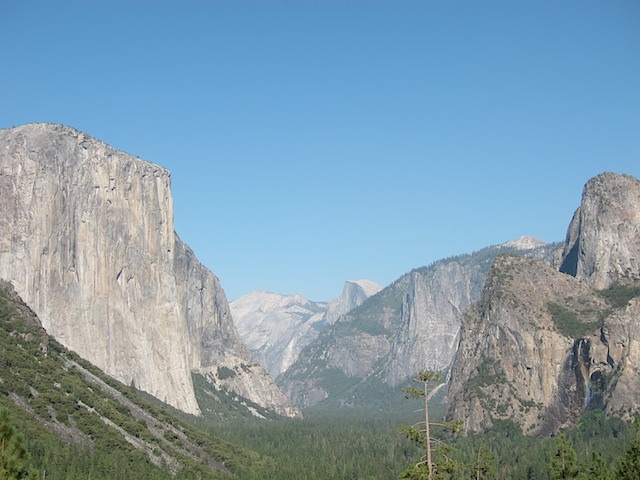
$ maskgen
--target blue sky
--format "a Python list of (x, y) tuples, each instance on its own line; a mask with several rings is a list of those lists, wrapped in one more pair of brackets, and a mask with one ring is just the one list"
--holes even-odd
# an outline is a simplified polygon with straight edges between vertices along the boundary
[(220, 279), (230, 300), (255, 289), (302, 294), (313, 300), (330, 300), (340, 294), (344, 280), (365, 278), (387, 285), (409, 270), (448, 256), (467, 253), (526, 234), (551, 242), (563, 239), (586, 180), (605, 170), (640, 176), (640, 2), (633, 0), (481, 0), (365, 0), (123, 2), (6, 0), (0, 3), (0, 37), (3, 47), (0, 75), (0, 129), (37, 121), (71, 125), (109, 144), (171, 170), (176, 232)]

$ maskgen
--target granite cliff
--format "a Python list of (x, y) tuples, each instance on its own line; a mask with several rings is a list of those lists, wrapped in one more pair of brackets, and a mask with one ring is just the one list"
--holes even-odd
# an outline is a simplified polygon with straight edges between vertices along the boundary
[(61, 343), (95, 364), (116, 379), (129, 383), (188, 413), (198, 414), (200, 410), (194, 395), (191, 372), (203, 373), (217, 388), (228, 388), (258, 404), (286, 415), (297, 414), (263, 368), (254, 362), (249, 351), (240, 338), (233, 323), (226, 298), (217, 278), (200, 262), (174, 231), (170, 173), (161, 167), (128, 155), (72, 128), (49, 124), (33, 124), (0, 131), (0, 277), (12, 282), (17, 292), (39, 316), (45, 329)]
[(339, 407), (350, 407), (368, 404), (371, 392), (395, 391), (419, 370), (428, 369), (441, 371), (448, 368), (456, 351), (462, 312), (469, 305), (479, 299), (483, 284), (491, 264), (497, 254), (510, 252), (531, 257), (552, 259), (556, 246), (525, 237), (503, 245), (488, 247), (472, 254), (448, 258), (404, 275), (320, 332), (317, 338), (303, 349), (296, 362), (276, 380), (295, 405), (306, 408), (323, 401), (330, 402)]
[(448, 418), (464, 419), (467, 431), (476, 431), (489, 427), (498, 419), (513, 419), (527, 434), (551, 434), (574, 423), (588, 409), (603, 409), (607, 414), (628, 418), (640, 409), (640, 274), (638, 267), (640, 228), (640, 182), (632, 177), (607, 173), (591, 179), (584, 188), (582, 202), (569, 227), (566, 241), (561, 253), (559, 270), (550, 263), (507, 256), (498, 256), (489, 274), (480, 300), (465, 313), (460, 335), (460, 345), (452, 368), (448, 399)]
[(582, 279), (595, 289), (603, 289), (629, 278), (637, 278), (640, 268), (640, 182), (632, 176), (609, 173), (604, 173), (588, 181), (584, 188), (582, 201), (569, 226), (562, 256), (561, 271)]
[(300, 295), (285, 295), (262, 291), (251, 292), (231, 302), (230, 306), (234, 321), (241, 336), (253, 353), (256, 360), (263, 365), (274, 378), (286, 371), (297, 359), (301, 350), (318, 336), (319, 331), (327, 325), (334, 323), (340, 316), (358, 306), (367, 298), (379, 291), (381, 287), (373, 282), (365, 280), (345, 281), (341, 296), (328, 303), (311, 301)]

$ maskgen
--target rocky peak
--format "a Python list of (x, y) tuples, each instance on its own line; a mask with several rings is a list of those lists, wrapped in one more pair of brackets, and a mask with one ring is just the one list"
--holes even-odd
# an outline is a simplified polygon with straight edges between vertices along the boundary
[(527, 236), (521, 236), (513, 240), (500, 245), (504, 248), (511, 248), (519, 250), (529, 250), (542, 247), (547, 244), (545, 242), (539, 239), (533, 237)]
[(582, 201), (571, 222), (562, 255), (561, 271), (585, 280), (588, 284), (597, 289), (604, 289), (621, 280), (640, 277), (640, 181), (631, 176), (612, 173), (604, 173), (589, 180), (583, 190)]
[(257, 361), (266, 367), (270, 374), (276, 377), (286, 371), (297, 359), (302, 349), (317, 337), (319, 331), (323, 326), (333, 323), (342, 315), (357, 307), (367, 298), (382, 288), (374, 282), (365, 280), (345, 281), (342, 296), (328, 303), (311, 301), (300, 295), (284, 295), (262, 291), (252, 292), (233, 301), (230, 305), (239, 333), (252, 351)]
[(341, 296), (329, 303), (326, 316), (326, 320), (329, 324), (335, 322), (340, 316), (345, 314), (361, 304), (364, 300), (380, 291), (382, 287), (374, 282), (367, 280), (358, 280), (356, 281), (347, 281), (345, 282)]
[(447, 414), (449, 418), (465, 419), (466, 429), (475, 431), (488, 427), (497, 419), (512, 419), (522, 426), (526, 434), (551, 434), (574, 423), (584, 411), (594, 408), (602, 409), (608, 414), (629, 418), (640, 410), (640, 357), (638, 313), (640, 302), (638, 219), (640, 215), (640, 190), (638, 180), (628, 176), (607, 173), (590, 180), (585, 186), (581, 205), (570, 224), (559, 271), (547, 262), (510, 256), (497, 257), (487, 278), (481, 299), (465, 312), (460, 333), (460, 342), (451, 373)]
[(194, 395), (191, 372), (215, 373), (220, 366), (239, 369), (238, 379), (231, 388), (258, 404), (285, 414), (290, 411), (287, 400), (264, 371), (253, 362), (232, 321), (225, 295), (217, 279), (175, 234), (169, 172), (163, 168), (117, 150), (77, 130), (54, 124), (34, 124), (0, 131), (0, 197), (3, 203), (0, 213), (0, 276), (12, 282), (17, 292), (38, 315), (49, 334), (120, 381), (131, 383), (185, 412), (199, 414), (199, 408)]
[(512, 419), (522, 426), (525, 433), (550, 433), (574, 421), (588, 407), (585, 379), (576, 374), (587, 361), (581, 356), (586, 346), (578, 341), (598, 332), (609, 307), (605, 299), (575, 278), (558, 272), (548, 263), (514, 256), (498, 256), (488, 277), (480, 301), (465, 313), (458, 352), (451, 373), (448, 410), (448, 417), (464, 419), (467, 430), (476, 431), (491, 426), (495, 419)]
[(275, 377), (287, 369), (295, 360), (301, 349), (309, 339), (314, 337), (316, 333), (316, 325), (324, 320), (328, 304), (312, 302), (300, 295), (285, 295), (263, 291), (256, 291), (245, 295), (231, 302), (230, 307), (239, 332), (259, 363), (265, 366), (271, 375)]

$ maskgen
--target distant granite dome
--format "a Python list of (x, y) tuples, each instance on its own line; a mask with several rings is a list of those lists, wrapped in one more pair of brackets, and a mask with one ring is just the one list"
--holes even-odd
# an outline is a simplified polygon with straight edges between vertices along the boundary
[[(204, 266), (174, 232), (174, 215), (169, 172), (163, 168), (127, 154), (70, 127), (51, 124), (33, 124), (0, 131), (0, 276), (12, 282), (17, 292), (38, 315), (49, 334), (120, 381), (131, 383), (179, 409), (192, 414), (199, 414), (191, 377), (192, 370), (203, 373), (220, 388), (225, 386), (261, 405), (284, 415), (296, 414), (264, 369), (253, 362), (232, 321), (226, 298), (217, 278)], [(232, 378), (217, 378), (217, 371), (223, 367), (236, 373)]]
[(374, 282), (367, 280), (345, 281), (341, 296), (328, 303), (311, 301), (300, 295), (284, 295), (263, 291), (254, 291), (231, 302), (230, 308), (239, 333), (252, 351), (257, 361), (265, 367), (274, 378), (286, 371), (297, 359), (302, 349), (317, 337), (320, 328), (334, 322), (341, 316), (362, 303), (365, 299), (379, 291), (381, 287)]
[(521, 250), (526, 250), (538, 248), (543, 246), (547, 243), (539, 239), (533, 237), (527, 236), (521, 236), (513, 240), (502, 244), (503, 247), (510, 248), (515, 248)]

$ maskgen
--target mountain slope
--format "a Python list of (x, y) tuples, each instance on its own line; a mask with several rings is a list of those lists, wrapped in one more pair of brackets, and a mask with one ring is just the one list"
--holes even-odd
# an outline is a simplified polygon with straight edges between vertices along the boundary
[(0, 376), (0, 406), (9, 409), (12, 418), (29, 441), (29, 446), (42, 473), (48, 478), (175, 478), (225, 478), (255, 468), (265, 468), (265, 461), (253, 452), (233, 446), (210, 435), (206, 435), (182, 422), (159, 405), (149, 403), (136, 390), (112, 379), (74, 353), (69, 351), (48, 335), (31, 309), (25, 305), (7, 282), (0, 281), (0, 362), (3, 366)]
[(489, 247), (472, 254), (449, 258), (410, 272), (368, 299), (320, 333), (317, 339), (307, 346), (289, 370), (277, 378), (278, 383), (295, 405), (305, 408), (315, 405), (322, 401), (331, 402), (338, 406), (354, 406), (366, 403), (367, 392), (396, 389), (421, 369), (444, 370), (450, 365), (457, 346), (457, 337), (463, 310), (480, 296), (483, 283), (492, 261), (500, 253), (513, 252), (537, 258), (551, 258), (558, 247), (523, 238), (509, 245)]
[[(199, 413), (191, 375), (192, 371), (200, 372), (221, 388), (230, 388), (257, 403), (285, 415), (296, 414), (263, 368), (255, 364), (233, 325), (226, 298), (217, 278), (199, 262), (193, 253), (174, 233), (169, 171), (116, 150), (72, 128), (48, 124), (34, 124), (0, 131), (0, 268), (0, 277), (10, 280), (20, 295), (39, 315), (48, 333), (119, 380), (136, 385), (160, 399), (188, 413)], [(236, 371), (233, 379), (219, 377), (220, 368)]]
[(251, 292), (231, 302), (230, 306), (233, 317), (241, 336), (253, 353), (258, 362), (265, 366), (271, 375), (276, 377), (288, 369), (296, 360), (303, 347), (307, 345), (316, 338), (320, 330), (328, 324), (334, 323), (339, 317), (362, 303), (365, 299), (379, 291), (381, 287), (373, 282), (365, 280), (345, 281), (341, 296), (330, 302), (313, 302), (299, 295), (284, 295), (262, 291)]
[(462, 324), (460, 346), (452, 370), (449, 392), (448, 417), (464, 419), (467, 431), (475, 431), (490, 427), (496, 420), (513, 419), (529, 434), (550, 434), (574, 424), (580, 415), (590, 409), (603, 409), (607, 414), (628, 418), (640, 410), (640, 274), (638, 270), (640, 217), (640, 182), (630, 177), (607, 173), (590, 180), (585, 187), (580, 208), (570, 225), (560, 271), (545, 263), (503, 256), (497, 258), (486, 283), (481, 300), (466, 313)]

